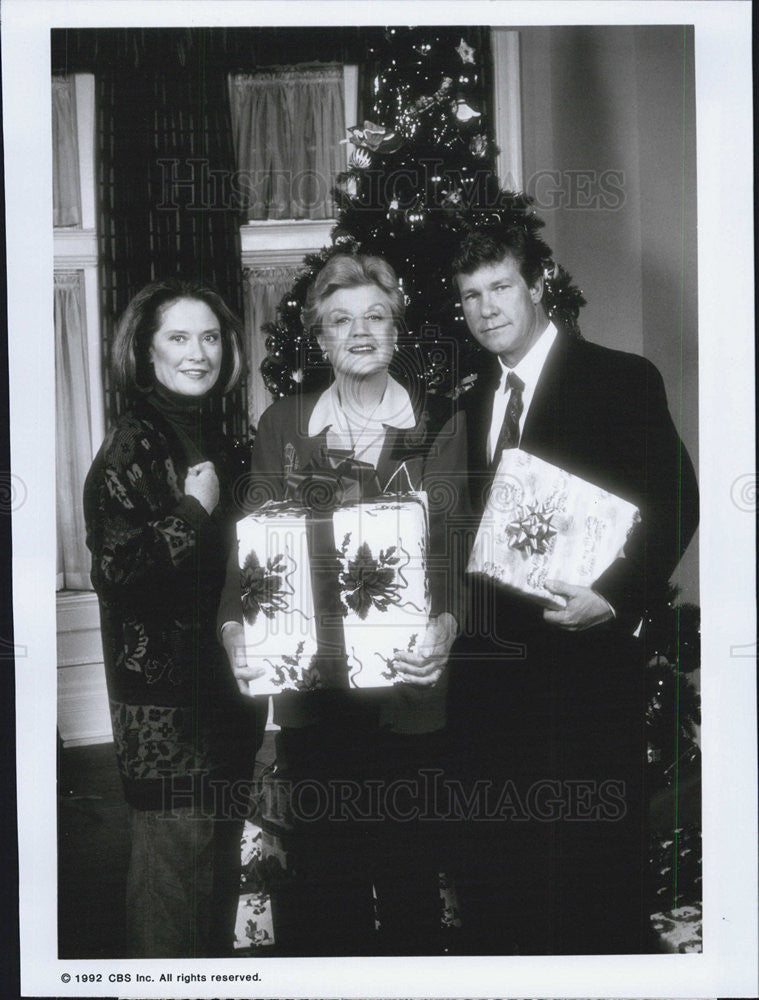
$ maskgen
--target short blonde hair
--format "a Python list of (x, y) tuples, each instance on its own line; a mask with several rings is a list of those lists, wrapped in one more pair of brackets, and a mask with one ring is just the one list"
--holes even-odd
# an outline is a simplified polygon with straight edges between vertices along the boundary
[(317, 334), (322, 322), (322, 307), (327, 298), (338, 289), (375, 285), (388, 297), (392, 316), (398, 327), (402, 325), (405, 312), (405, 298), (400, 288), (398, 276), (392, 266), (383, 257), (357, 254), (337, 254), (330, 258), (317, 275), (308, 290), (302, 313), (302, 320), (305, 331)]

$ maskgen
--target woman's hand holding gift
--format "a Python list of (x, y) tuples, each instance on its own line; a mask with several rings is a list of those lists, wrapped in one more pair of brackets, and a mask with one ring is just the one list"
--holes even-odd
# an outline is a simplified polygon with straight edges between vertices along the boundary
[(446, 611), (429, 621), (423, 639), (416, 654), (400, 650), (396, 652), (393, 665), (403, 681), (416, 686), (433, 686), (438, 682), (445, 668), (450, 651), (458, 631), (458, 625), (454, 616)]

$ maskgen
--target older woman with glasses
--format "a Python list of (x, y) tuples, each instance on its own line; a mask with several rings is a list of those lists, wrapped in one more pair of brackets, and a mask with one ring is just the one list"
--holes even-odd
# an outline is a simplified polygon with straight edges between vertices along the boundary
[[(351, 816), (343, 809), (312, 822), (296, 818), (291, 876), (272, 892), (277, 948), (287, 954), (426, 953), (439, 948), (440, 917), (438, 828), (425, 793), (425, 769), (440, 768), (443, 757), (447, 657), (462, 616), (462, 578), (448, 563), (451, 518), (462, 515), (465, 491), (451, 489), (451, 477), (467, 468), (462, 420), (450, 401), (415, 394), (389, 373), (406, 307), (395, 271), (382, 257), (336, 254), (325, 264), (308, 291), (303, 314), (304, 326), (314, 334), (335, 378), (325, 391), (282, 399), (262, 415), (253, 450), (252, 471), (261, 494), (278, 501), (285, 497), (287, 475), (317, 461), (324, 448), (346, 450), (358, 461), (374, 466), (381, 490), (388, 486), (404, 463), (414, 490), (426, 490), (431, 499), (447, 496), (449, 505), (430, 503), (430, 539), (431, 615), (417, 655), (399, 651), (393, 664), (402, 683), (383, 690), (288, 692), (275, 696), (278, 782), (334, 789), (341, 783), (355, 790), (360, 804)], [(238, 570), (231, 562), (219, 615), (222, 639), (242, 692), (259, 671), (245, 664)], [(401, 797), (384, 794), (403, 781), (430, 820), (408, 823)], [(360, 815), (373, 787), (382, 801), (370, 817)], [(374, 935), (373, 886), (381, 934)]]

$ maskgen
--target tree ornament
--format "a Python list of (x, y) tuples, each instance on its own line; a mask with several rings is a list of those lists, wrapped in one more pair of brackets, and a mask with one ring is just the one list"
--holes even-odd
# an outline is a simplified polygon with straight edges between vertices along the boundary
[(466, 99), (459, 97), (451, 101), (451, 108), (457, 120), (463, 123), (466, 123), (475, 119), (481, 117), (481, 113), (472, 108), (466, 101)]
[(463, 195), (460, 189), (454, 189), (444, 193), (441, 198), (441, 207), (447, 212), (452, 214), (459, 210), (463, 203)]
[(335, 246), (344, 249), (356, 249), (357, 245), (355, 238), (351, 234), (342, 233), (334, 238), (334, 242)]
[(339, 193), (352, 200), (356, 198), (358, 193), (358, 181), (356, 176), (351, 173), (345, 173), (338, 175), (336, 182), (336, 187)]
[(407, 226), (410, 231), (415, 232), (424, 227), (427, 219), (427, 214), (420, 204), (418, 204), (406, 210), (404, 216)]
[(424, 57), (428, 56), (430, 54), (432, 47), (431, 43), (425, 41), (413, 45), (414, 50)]
[(373, 152), (388, 153), (396, 151), (401, 146), (401, 139), (393, 132), (380, 125), (365, 120), (362, 128), (355, 126), (348, 129), (350, 140), (355, 147), (365, 147)]
[(421, 113), (434, 106), (436, 102), (433, 96), (423, 95), (414, 102), (413, 108), (416, 112)]
[(442, 81), (440, 86), (434, 96), (436, 101), (439, 102), (445, 98), (450, 91), (453, 84), (453, 77), (445, 76)]
[(478, 133), (472, 137), (469, 146), (471, 154), (478, 158), (484, 158), (488, 151), (488, 141), (487, 136), (481, 133)]
[(474, 57), (475, 49), (469, 46), (462, 37), (460, 43), (456, 49), (463, 63), (474, 63)]
[(386, 214), (387, 219), (392, 222), (396, 221), (401, 216), (398, 199), (392, 199), (388, 206), (388, 210)]
[(350, 165), (358, 169), (367, 169), (371, 164), (371, 155), (366, 148), (360, 147), (362, 148), (355, 149), (350, 158)]

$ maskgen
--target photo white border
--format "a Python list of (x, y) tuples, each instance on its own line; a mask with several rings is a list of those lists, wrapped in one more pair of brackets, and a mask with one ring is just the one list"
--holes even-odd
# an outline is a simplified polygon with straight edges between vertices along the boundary
[[(477, 2), (321, 2), (317, 4), (174, 0), (64, 0), (4, 0), (2, 7), (2, 59), (4, 112), (12, 474), (23, 484), (27, 498), (13, 514), (13, 581), (16, 642), (27, 651), (16, 662), (19, 849), (22, 991), (24, 996), (128, 996), (409, 997), (603, 996), (608, 997), (757, 996), (757, 828), (755, 551), (753, 217), (751, 6), (749, 2)], [(457, 23), (465, 13), (470, 24), (695, 24), (698, 173), (699, 381), (701, 492), (700, 570), (702, 610), (704, 945), (703, 954), (608, 957), (348, 959), (255, 959), (178, 961), (62, 961), (57, 959), (55, 817), (56, 703), (54, 361), (52, 307), (50, 28), (95, 27), (281, 25)], [(158, 974), (158, 969), (231, 973), (260, 970), (261, 982), (244, 986), (195, 983), (171, 992), (164, 984), (63, 984), (60, 976), (93, 971)]]

